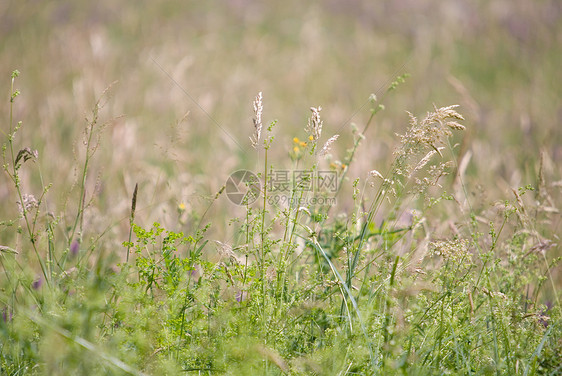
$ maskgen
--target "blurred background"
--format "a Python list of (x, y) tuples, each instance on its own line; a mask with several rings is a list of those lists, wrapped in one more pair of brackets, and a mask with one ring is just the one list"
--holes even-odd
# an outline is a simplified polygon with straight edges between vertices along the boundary
[[(420, 117), (437, 106), (459, 104), (468, 130), (455, 140), (462, 143), (458, 158), (471, 154), (466, 172), (467, 185), (476, 205), (484, 208), (499, 199), (514, 199), (510, 189), (536, 183), (541, 152), (548, 189), (555, 198), (560, 192), (562, 149), (562, 4), (559, 0), (541, 1), (515, 0), (477, 1), (473, 0), (305, 1), (268, 2), (248, 0), (209, 1), (1, 1), (0, 5), (0, 85), (2, 94), (0, 109), (3, 138), (8, 130), (10, 75), (15, 68), (22, 72), (15, 85), (21, 92), (14, 105), (14, 120), (24, 122), (15, 142), (20, 146), (39, 150), (38, 161), (21, 169), (24, 190), (39, 197), (43, 186), (53, 182), (46, 204), (64, 225), (66, 212), (75, 210), (80, 199), (77, 186), (84, 157), (83, 133), (97, 99), (104, 103), (99, 115), (100, 142), (90, 166), (86, 195), (93, 200), (86, 214), (86, 227), (91, 234), (112, 233), (115, 245), (126, 239), (132, 189), (139, 182), (137, 221), (144, 225), (158, 219), (169, 228), (190, 233), (232, 171), (242, 168), (257, 170), (263, 167), (263, 153), (252, 148), (248, 137), (253, 133), (253, 98), (263, 91), (265, 124), (278, 119), (270, 162), (280, 168), (292, 165), (288, 157), (294, 137), (306, 138), (304, 131), (311, 106), (321, 106), (324, 123), (323, 140), (340, 133), (332, 151), (334, 160), (341, 159), (352, 145), (352, 123), (362, 129), (370, 114), (368, 99), (372, 92), (385, 107), (376, 117), (358, 151), (356, 163), (351, 167), (348, 186), (357, 177), (364, 179), (368, 170), (385, 170), (392, 159), (392, 151), (408, 124), (407, 110)], [(220, 235), (238, 211), (223, 195), (212, 204), (205, 218)], [(18, 217), (14, 189), (4, 174), (0, 181), (0, 210), (8, 218)], [(393, 80), (406, 73), (411, 76), (394, 90), (386, 91)], [(14, 231), (3, 227), (0, 239), (9, 243)], [(549, 227), (553, 234), (559, 229), (558, 217)]]

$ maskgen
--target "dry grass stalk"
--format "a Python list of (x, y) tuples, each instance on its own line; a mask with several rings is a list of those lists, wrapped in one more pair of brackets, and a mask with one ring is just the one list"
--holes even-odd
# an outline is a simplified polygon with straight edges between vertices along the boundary
[[(396, 171), (399, 175), (410, 176), (414, 172), (422, 168), (427, 164), (430, 158), (436, 153), (443, 157), (441, 151), (446, 143), (446, 139), (452, 135), (452, 130), (463, 130), (466, 128), (457, 122), (457, 120), (464, 120), (462, 115), (455, 111), (456, 105), (439, 108), (435, 107), (433, 112), (428, 113), (424, 119), (420, 121), (409, 112), (410, 126), (404, 135), (399, 135), (401, 142), (401, 147), (395, 152), (396, 160)], [(419, 162), (414, 165), (410, 163), (418, 154), (426, 152), (426, 155)]]
[(253, 148), (257, 148), (261, 135), (262, 128), (263, 126), (262, 121), (263, 103), (263, 99), (262, 92), (259, 92), (255, 99), (253, 103), (255, 117), (254, 117), (253, 121), (255, 129), (254, 134), (250, 138)]
[(319, 106), (320, 107), (311, 107), (310, 109), (312, 113), (311, 117), (309, 118), (308, 125), (304, 130), (312, 136), (312, 140), (315, 144), (320, 137), (322, 132), (323, 122), (320, 117), (320, 112), (323, 108)]
[(326, 142), (322, 148), (319, 152), (319, 156), (324, 156), (330, 151), (331, 147), (332, 144), (338, 139), (339, 135), (337, 134), (336, 134), (326, 141)]
[(7, 246), (0, 246), (0, 252), (10, 253), (14, 254), (18, 254), (18, 252), (14, 249)]

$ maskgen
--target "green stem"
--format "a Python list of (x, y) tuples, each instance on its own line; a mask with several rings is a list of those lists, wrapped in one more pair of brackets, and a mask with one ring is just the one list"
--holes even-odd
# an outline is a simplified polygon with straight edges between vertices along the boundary
[(75, 234), (79, 223), (81, 224), (80, 233), (80, 238), (82, 235), (82, 223), (81, 218), (83, 218), (83, 214), (85, 209), (85, 188), (90, 158), (92, 156), (91, 151), (91, 146), (93, 135), (94, 127), (97, 123), (98, 118), (99, 102), (95, 106), (93, 112), (93, 117), (89, 124), (87, 128), (86, 155), (82, 172), (80, 188), (80, 200), (77, 214), (72, 227), (68, 241), (68, 246), (70, 247)]
[(268, 148), (266, 145), (265, 149), (264, 166), (264, 188), (263, 207), (261, 219), (261, 227), (260, 231), (261, 235), (260, 263), (260, 269), (261, 267), (260, 276), (262, 292), (262, 315), (263, 335), (264, 341), (267, 341), (266, 337), (266, 308), (265, 306), (266, 302), (265, 267), (265, 221), (267, 198), (267, 189), (268, 167)]
[(7, 164), (3, 167), (14, 184), (18, 196), (22, 211), (22, 215), (24, 219), (27, 232), (29, 236), (32, 247), (41, 266), (42, 272), (48, 285), (51, 281), (48, 277), (46, 266), (38, 251), (36, 241), (36, 237), (23, 199), (23, 195), (21, 189), (21, 183), (19, 177), (18, 169), (15, 163), (16, 159), (14, 151), (13, 140), (15, 133), (19, 128), (19, 125), (13, 128), (13, 105), (15, 98), (20, 92), (14, 91), (14, 83), (17, 76), (16, 72), (12, 73), (11, 88), (11, 94), (9, 116), (9, 127), (8, 142), (10, 150), (10, 155), (12, 163), (12, 172), (8, 170)]

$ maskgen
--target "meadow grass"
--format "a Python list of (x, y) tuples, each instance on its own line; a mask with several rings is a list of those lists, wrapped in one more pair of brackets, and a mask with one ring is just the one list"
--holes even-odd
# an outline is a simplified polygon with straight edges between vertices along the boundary
[[(474, 210), (456, 154), (460, 144), (451, 144), (453, 134), (467, 129), (457, 106), (435, 107), (420, 119), (410, 113), (408, 128), (398, 139), (391, 164), (386, 169), (365, 171), (364, 178), (351, 182), (345, 176), (365, 135), (357, 130), (346, 158), (326, 165), (337, 136), (323, 137), (322, 107), (313, 107), (301, 141), (297, 137), (287, 157), (292, 161), (291, 176), (284, 190), (271, 184), (276, 168), (267, 153), (276, 146), (273, 134), (276, 122), (263, 126), (264, 95), (260, 92), (254, 101), (253, 147), (264, 156), (262, 169), (256, 173), (261, 182), (259, 190), (239, 203), (244, 215), (232, 219), (233, 235), (227, 242), (213, 241), (207, 232), (212, 226), (201, 215), (189, 214), (187, 232), (170, 231), (157, 222), (145, 227), (137, 225), (138, 184), (131, 196), (128, 239), (117, 249), (106, 249), (100, 239), (111, 235), (100, 233), (85, 239), (85, 212), (96, 203), (86, 192), (90, 164), (99, 146), (103, 125), (99, 123), (99, 113), (108, 93), (102, 93), (86, 123), (77, 185), (74, 206), (69, 204), (57, 215), (48, 203), (49, 185), (38, 198), (28, 194), (20, 176), (42, 157), (33, 149), (20, 147), (17, 135), (23, 123), (14, 123), (13, 108), (19, 99), (16, 70), (12, 75), (8, 134), (3, 148), (4, 172), (10, 179), (20, 215), (1, 224), (16, 233), (15, 242), (1, 249), (2, 280), (0, 333), (2, 337), (0, 366), (4, 374), (289, 374), (555, 374), (561, 372), (560, 311), (558, 286), (551, 273), (559, 259), (547, 256), (555, 241), (538, 232), (537, 225), (556, 214), (542, 174), (534, 185), (519, 188), (497, 208), (495, 218), (485, 218)], [(337, 184), (352, 184), (352, 207), (320, 204), (341, 198), (341, 189), (321, 190), (319, 176), (331, 170)], [(447, 203), (461, 213), (443, 227), (431, 213)], [(383, 107), (371, 95), (371, 116), (364, 130)], [(540, 192), (531, 203), (524, 199), (534, 191)], [(228, 192), (221, 188), (211, 205)], [(447, 192), (443, 186), (450, 175), (448, 186), (457, 191)], [(272, 200), (281, 193), (286, 200)]]
[[(212, 2), (134, 1), (17, 2), (8, 0), (0, 6), (0, 87), (4, 87), (0, 108), (3, 177), (0, 184), (0, 375), (124, 374), (339, 374), (447, 374), (554, 375), (562, 373), (560, 319), (560, 204), (561, 200), (560, 45), (562, 9), (558, 1), (426, 1), (278, 2), (228, 1), (218, 6)], [(237, 186), (251, 194), (233, 204), (231, 172), (249, 169), (259, 180)]]

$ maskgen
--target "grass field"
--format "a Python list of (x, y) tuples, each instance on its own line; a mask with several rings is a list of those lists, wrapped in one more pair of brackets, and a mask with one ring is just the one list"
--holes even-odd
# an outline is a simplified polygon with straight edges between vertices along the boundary
[(21, 2), (7, 0), (0, 5), (0, 109), (3, 168), (0, 193), (0, 375), (222, 375), (437, 375), (562, 375), (560, 208), (562, 203), (562, 52), (562, 5), (557, 1), (310, 1), (260, 2), (248, 0), (217, 2), (173, 1)]

